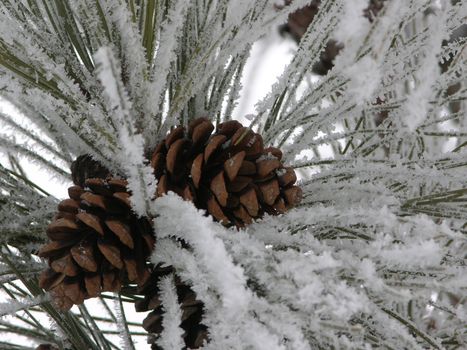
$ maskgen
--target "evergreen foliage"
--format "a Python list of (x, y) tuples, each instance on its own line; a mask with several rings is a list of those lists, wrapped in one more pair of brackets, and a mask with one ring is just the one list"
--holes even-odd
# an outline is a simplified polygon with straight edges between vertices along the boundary
[[(0, 112), (0, 150), (3, 160), (0, 167), (0, 286), (7, 300), (0, 304), (0, 349), (34, 349), (4, 339), (3, 334), (13, 334), (35, 343), (52, 343), (60, 349), (135, 349), (134, 338), (146, 335), (138, 325), (125, 317), (125, 307), (140, 299), (133, 285), (125, 286), (119, 294), (106, 294), (98, 299), (107, 314), (93, 315), (87, 303), (68, 312), (57, 311), (36, 280), (45, 263), (36, 256), (37, 246), (46, 240), (45, 228), (52, 219), (58, 200), (37, 185), (22, 165), (30, 162), (46, 170), (51, 178), (70, 182), (69, 164), (79, 155), (88, 154), (114, 173), (123, 174), (128, 181), (134, 212), (153, 219), (157, 242), (151, 261), (174, 266), (183, 282), (190, 285), (204, 305), (203, 323), (209, 328), (209, 341), (203, 349), (461, 349), (467, 347), (466, 322), (467, 271), (465, 266), (467, 211), (466, 155), (467, 37), (454, 35), (467, 21), (467, 1), (389, 0), (372, 23), (362, 16), (368, 1), (323, 0), (312, 23), (301, 40), (293, 58), (265, 98), (258, 103), (250, 127), (263, 136), (266, 145), (282, 149), (284, 161), (299, 173), (304, 197), (300, 206), (281, 216), (264, 218), (241, 230), (225, 228), (173, 194), (154, 200), (155, 178), (146, 157), (173, 126), (186, 124), (203, 115), (215, 124), (229, 120), (242, 92), (241, 77), (253, 43), (285, 22), (289, 14), (306, 5), (308, 0), (294, 0), (288, 7), (273, 6), (273, 0), (2, 0), (0, 4), (0, 96), (16, 107), (20, 114)], [(173, 278), (168, 277), (159, 283), (163, 292), (164, 330), (157, 343), (168, 350), (183, 344)], [(332, 70), (315, 82), (310, 82), (311, 70), (330, 39), (344, 43)], [(332, 151), (332, 157), (322, 156), (323, 146)], [(108, 324), (117, 324), (117, 331), (109, 331)], [(121, 344), (115, 344), (115, 332), (120, 336)], [(46, 314), (50, 324), (41, 321)]]

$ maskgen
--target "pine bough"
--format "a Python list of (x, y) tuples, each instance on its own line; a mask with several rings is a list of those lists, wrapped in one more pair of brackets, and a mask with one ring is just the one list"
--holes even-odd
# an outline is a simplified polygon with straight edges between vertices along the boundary
[[(58, 201), (34, 183), (22, 166), (30, 161), (48, 171), (51, 178), (69, 180), (68, 165), (73, 158), (86, 152), (109, 168), (128, 176), (135, 212), (154, 218), (157, 241), (152, 261), (173, 265), (184, 282), (189, 283), (205, 305), (204, 324), (210, 328), (206, 349), (458, 349), (466, 347), (466, 307), (467, 275), (465, 265), (467, 209), (466, 160), (467, 37), (454, 35), (467, 20), (466, 1), (390, 0), (372, 24), (360, 15), (367, 1), (324, 0), (290, 63), (257, 108), (251, 127), (264, 136), (267, 144), (283, 148), (285, 159), (301, 174), (304, 199), (300, 207), (281, 217), (268, 217), (239, 232), (225, 228), (174, 195), (152, 201), (154, 182), (143, 152), (160, 142), (169, 128), (205, 114), (216, 123), (228, 120), (241, 94), (241, 76), (252, 45), (266, 33), (286, 21), (288, 14), (307, 4), (306, 0), (296, 0), (279, 11), (271, 1), (163, 0), (3, 0), (0, 5), (0, 93), (19, 113), (0, 112), (0, 148), (3, 160), (0, 169), (0, 285), (8, 301), (0, 305), (0, 315), (11, 314), (11, 318), (0, 318), (0, 334), (12, 333), (37, 342), (52, 342), (64, 349), (118, 349), (107, 330), (108, 324), (117, 323), (123, 348), (134, 349), (133, 338), (141, 334), (138, 325), (125, 318), (123, 305), (137, 299), (130, 287), (117, 296), (106, 295), (101, 300), (108, 315), (92, 316), (85, 306), (68, 313), (57, 312), (37, 285), (37, 273), (44, 264), (33, 255)], [(163, 307), (166, 313), (160, 345), (169, 350), (181, 345), (181, 331), (177, 326), (180, 316), (171, 277), (161, 281)], [(334, 68), (318, 82), (308, 83), (312, 66), (331, 37), (346, 45), (336, 59)], [(0, 341), (0, 349), (29, 349), (21, 345)], [(45, 313), (51, 321), (51, 329), (38, 320)], [(332, 158), (321, 155), (323, 146), (333, 151)], [(107, 299), (115, 299), (117, 312), (107, 305)], [(190, 249), (180, 247), (180, 238), (189, 243)]]

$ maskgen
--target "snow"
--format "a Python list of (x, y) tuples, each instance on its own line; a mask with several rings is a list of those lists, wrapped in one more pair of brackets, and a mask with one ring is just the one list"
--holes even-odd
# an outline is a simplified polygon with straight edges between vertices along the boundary
[(175, 287), (173, 276), (169, 276), (161, 279), (159, 283), (159, 287), (161, 291), (160, 296), (164, 311), (163, 321), (162, 322), (163, 330), (157, 342), (163, 349), (167, 350), (176, 349), (180, 349), (184, 347), (183, 338), (183, 329), (179, 327), (181, 320), (182, 313), (181, 312)]
[(347, 45), (351, 44), (357, 38), (363, 37), (368, 31), (370, 27), (370, 23), (362, 14), (368, 5), (368, 1), (364, 0), (356, 0), (352, 1), (342, 1), (343, 6), (342, 11), (343, 13), (339, 23), (336, 28), (335, 37), (338, 41)]
[[(408, 247), (392, 246), (394, 247), (380, 252), (380, 257), (384, 263), (391, 265), (408, 267), (413, 266), (421, 266), (419, 267), (434, 266), (440, 264), (442, 257), (442, 253), (438, 244), (432, 240), (428, 240), (428, 241), (416, 243)], [(383, 242), (386, 239), (382, 238)]]
[(95, 54), (95, 59), (98, 65), (98, 77), (104, 89), (104, 95), (108, 104), (107, 108), (113, 121), (120, 140), (121, 148), (116, 157), (116, 161), (125, 169), (128, 176), (128, 187), (132, 194), (131, 200), (133, 208), (138, 215), (145, 216), (149, 211), (149, 202), (154, 194), (150, 191), (154, 186), (155, 180), (144, 156), (144, 140), (141, 134), (137, 133), (131, 114), (131, 104), (129, 101), (120, 79), (121, 73), (110, 48), (102, 48)]
[[(455, 301), (465, 294), (467, 279), (464, 264), (466, 243), (465, 121), (466, 80), (465, 37), (446, 42), (466, 20), (466, 2), (416, 0), (408, 2), (400, 0), (386, 1), (383, 11), (371, 23), (361, 15), (368, 1), (323, 1), (316, 17), (297, 47), (287, 38), (280, 38), (275, 29), (294, 11), (306, 5), (309, 0), (296, 0), (279, 10), (269, 1), (197, 1), (147, 2), (134, 9), (126, 5), (134, 2), (77, 0), (63, 13), (54, 4), (53, 11), (47, 11), (48, 2), (6, 0), (0, 4), (0, 95), (15, 107), (0, 112), (0, 231), (3, 242), (14, 244), (17, 235), (44, 239), (44, 229), (56, 210), (57, 197), (63, 197), (63, 184), (70, 180), (67, 165), (77, 155), (86, 153), (128, 179), (134, 213), (152, 218), (157, 242), (150, 261), (172, 265), (179, 279), (190, 285), (204, 305), (203, 323), (209, 328), (209, 340), (204, 349), (357, 349), (384, 348), (403, 349), (448, 348), (444, 340), (456, 340), (464, 345), (465, 302)], [(234, 118), (247, 123), (264, 138), (265, 145), (281, 148), (286, 165), (296, 169), (304, 195), (301, 205), (279, 217), (266, 216), (243, 230), (225, 227), (172, 193), (154, 200), (156, 182), (146, 156), (173, 125), (184, 124), (201, 115), (220, 122)], [(159, 343), (165, 349), (182, 348), (181, 312), (174, 287), (173, 275), (160, 282), (164, 321)], [(345, 44), (328, 74), (319, 78), (310, 71), (331, 38)], [(19, 310), (35, 308), (43, 299), (26, 294), (22, 299), (0, 304), (1, 315), (25, 315)], [(133, 348), (120, 305), (116, 307), (122, 348)], [(11, 275), (1, 255), (2, 287), (16, 290), (7, 282)], [(26, 178), (21, 175), (21, 166), (30, 174), (40, 168), (41, 174)], [(154, 23), (152, 40), (144, 31)], [(439, 64), (450, 59), (450, 66), (441, 71)], [(59, 337), (66, 341), (67, 329), (61, 329)], [(37, 188), (37, 184), (53, 193), (49, 196)], [(11, 253), (19, 267), (26, 264)], [(37, 261), (27, 268), (43, 268)], [(458, 83), (456, 93), (447, 93)], [(274, 159), (270, 153), (260, 159)]]
[(364, 57), (364, 58), (347, 68), (344, 73), (350, 81), (348, 87), (349, 93), (354, 96), (355, 100), (359, 104), (361, 105), (372, 101), (373, 95), (379, 85), (381, 78), (379, 71), (378, 63), (373, 59), (367, 56)]
[(128, 329), (128, 325), (126, 323), (126, 317), (124, 313), (123, 303), (121, 302), (121, 298), (119, 295), (115, 295), (116, 299), (114, 301), (116, 319), (118, 335), (119, 335), (121, 348), (124, 350), (135, 350), (134, 344), (133, 344), (131, 336)]
[(27, 309), (41, 304), (42, 303), (50, 301), (48, 296), (42, 295), (38, 295), (40, 296), (34, 298), (21, 300), (18, 301), (14, 299), (9, 300), (5, 302), (0, 303), (0, 318), (5, 316), (14, 314), (24, 309)]
[[(174, 236), (184, 240), (192, 246), (196, 255), (199, 264), (204, 265), (207, 274), (212, 278), (213, 288), (218, 292), (225, 310), (224, 318), (239, 319), (248, 309), (250, 294), (245, 290), (246, 281), (242, 270), (239, 266), (235, 266), (224, 247), (222, 241), (217, 238), (218, 224), (213, 222), (211, 217), (202, 217), (191, 203), (182, 201), (179, 197), (172, 193), (157, 200), (154, 205), (154, 212), (158, 213), (159, 217), (155, 222), (155, 229), (159, 234), (159, 238)], [(176, 216), (171, 215), (176, 207), (182, 210), (182, 215)], [(157, 245), (153, 256), (153, 262), (158, 263), (158, 254)]]

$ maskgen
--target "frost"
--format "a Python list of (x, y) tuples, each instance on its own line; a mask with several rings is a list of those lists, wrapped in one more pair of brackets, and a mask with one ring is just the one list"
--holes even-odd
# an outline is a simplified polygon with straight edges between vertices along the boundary
[[(33, 172), (36, 167), (61, 183), (70, 182), (69, 164), (78, 154), (88, 154), (128, 181), (134, 211), (153, 220), (156, 242), (152, 262), (174, 266), (175, 275), (159, 283), (164, 319), (159, 344), (167, 349), (182, 348), (183, 335), (179, 325), (182, 316), (174, 288), (174, 277), (189, 285), (204, 304), (203, 324), (209, 328), (209, 341), (203, 349), (441, 349), (464, 348), (466, 272), (465, 265), (467, 208), (466, 167), (466, 58), (466, 1), (385, 0), (383, 9), (370, 21), (361, 14), (369, 1), (321, 1), (319, 10), (274, 84), (263, 88), (268, 92), (256, 105), (255, 115), (240, 116), (263, 138), (265, 147), (276, 147), (282, 150), (284, 166), (294, 168), (304, 195), (301, 205), (280, 216), (266, 215), (243, 230), (223, 227), (202, 211), (172, 194), (154, 200), (156, 183), (148, 157), (173, 125), (188, 125), (192, 119), (205, 115), (216, 124), (230, 120), (239, 110), (241, 100), (252, 88), (244, 77), (244, 68), (251, 60), (263, 65), (264, 56), (250, 57), (252, 46), (277, 44), (267, 36), (311, 0), (278, 1), (262, 0), (162, 1), (84, 0), (68, 1), (7, 0), (0, 2), (0, 95), (9, 105), (0, 109), (0, 286), (19, 298), (0, 308), (16, 319), (26, 318), (35, 338), (64, 343), (62, 347), (82, 349), (113, 348), (90, 318), (69, 314), (57, 316), (52, 309), (52, 327), (60, 332), (58, 338), (29, 319), (21, 310), (51, 310), (41, 304), (36, 287), (15, 285), (33, 278), (44, 266), (33, 254), (46, 238), (46, 227), (55, 214), (58, 200), (50, 194), (53, 184), (37, 185)], [(320, 60), (329, 40), (338, 40), (343, 46), (327, 75), (318, 77), (311, 70)], [(116, 319), (123, 347), (131, 350), (134, 329), (127, 329), (123, 309), (118, 305)], [(125, 286), (121, 299), (124, 304), (135, 290)], [(12, 333), (19, 332), (5, 316), (4, 324)], [(270, 152), (258, 160), (276, 159)], [(201, 198), (196, 197), (196, 205), (203, 207)], [(229, 139), (221, 148), (232, 146)]]
[(115, 310), (117, 322), (117, 328), (120, 339), (122, 349), (127, 350), (135, 350), (132, 340), (131, 336), (129, 333), (128, 326), (126, 323), (126, 317), (124, 313), (123, 304), (121, 301), (121, 297), (117, 296), (116, 300), (114, 302), (115, 306)]
[(415, 77), (415, 85), (412, 91), (409, 92), (407, 101), (405, 105), (409, 117), (404, 119), (411, 131), (415, 130), (423, 121), (429, 113), (429, 101), (432, 97), (432, 86), (439, 75), (438, 56), (441, 51), (441, 41), (446, 38), (446, 30), (444, 26), (444, 18), (445, 14), (443, 10), (438, 10), (437, 14), (428, 16), (428, 20), (429, 24), (431, 41), (422, 52), (424, 51), (424, 57), (422, 59), (423, 70), (420, 70)]
[(392, 265), (409, 266), (413, 265), (422, 267), (431, 266), (436, 266), (441, 262), (442, 256), (441, 248), (432, 240), (429, 241), (416, 243), (408, 247), (398, 247), (397, 245), (391, 249), (387, 249), (379, 254), (384, 263)]
[(281, 177), (287, 173), (287, 170), (285, 169), (277, 169), (279, 170), (275, 170), (277, 171), (275, 172), (278, 177)]
[(183, 329), (179, 327), (181, 322), (182, 316), (173, 278), (171, 275), (170, 277), (166, 277), (159, 282), (159, 287), (161, 291), (161, 300), (164, 310), (164, 318), (162, 322), (163, 330), (159, 339), (158, 338), (158, 343), (162, 348), (167, 350), (183, 348)]
[(464, 306), (461, 305), (457, 308), (456, 313), (457, 317), (464, 322), (467, 322), (467, 311)]
[[(155, 229), (160, 232), (160, 237), (175, 235), (191, 243), (202, 264), (206, 264), (207, 273), (212, 277), (216, 289), (219, 293), (223, 304), (227, 313), (223, 317), (236, 317), (247, 311), (250, 296), (245, 289), (245, 280), (241, 268), (233, 264), (226, 251), (221, 240), (217, 236), (217, 224), (213, 223), (211, 218), (201, 218), (198, 212), (190, 203), (181, 201), (175, 194), (169, 194), (155, 202), (154, 210), (159, 215), (169, 220), (162, 220), (161, 218), (155, 221), (156, 226)], [(170, 215), (174, 208), (183, 208), (183, 215), (170, 220)], [(155, 263), (158, 258), (157, 247), (153, 255)], [(188, 231), (186, 224), (191, 221)]]
[(266, 153), (268, 154), (264, 154), (259, 157), (256, 161), (256, 163), (260, 162), (264, 160), (277, 160), (277, 157), (275, 156), (270, 152)]
[(18, 301), (14, 300), (10, 300), (4, 303), (0, 303), (0, 318), (6, 315), (11, 315), (21, 310), (30, 308), (41, 304), (49, 301), (49, 297), (44, 295), (39, 296), (31, 299), (26, 299)]
[(121, 147), (120, 152), (116, 155), (118, 163), (125, 168), (129, 182), (128, 186), (132, 194), (131, 200), (134, 209), (139, 215), (143, 216), (149, 214), (149, 209), (148, 202), (151, 200), (152, 194), (146, 191), (154, 186), (155, 179), (153, 178), (152, 169), (147, 166), (144, 156), (144, 140), (141, 134), (138, 134), (131, 116), (131, 104), (120, 81), (120, 70), (109, 48), (102, 48), (96, 53), (95, 58), (99, 65), (99, 79), (104, 88), (104, 92), (108, 105), (108, 110), (114, 122), (115, 127), (120, 139)]
[(335, 36), (340, 42), (345, 43), (351, 42), (356, 37), (363, 36), (367, 32), (370, 27), (369, 23), (362, 15), (364, 9), (368, 6), (368, 2), (364, 0), (357, 0), (349, 2), (347, 1), (343, 2), (343, 15), (336, 29)]
[(370, 102), (372, 97), (380, 82), (381, 77), (379, 72), (379, 68), (377, 62), (366, 55), (364, 58), (347, 68), (344, 74), (347, 76), (350, 81), (348, 87), (349, 94), (353, 95), (356, 101), (360, 104)]

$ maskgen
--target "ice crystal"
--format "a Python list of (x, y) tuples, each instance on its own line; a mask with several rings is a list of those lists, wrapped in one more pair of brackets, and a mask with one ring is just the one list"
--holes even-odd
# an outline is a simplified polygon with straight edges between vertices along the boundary
[[(467, 188), (465, 178), (466, 137), (467, 1), (389, 0), (371, 22), (361, 14), (368, 1), (324, 0), (287, 66), (247, 120), (268, 146), (280, 147), (285, 162), (297, 171), (304, 196), (301, 206), (275, 218), (267, 216), (241, 231), (224, 227), (173, 194), (154, 200), (155, 182), (147, 156), (173, 125), (185, 125), (202, 115), (217, 123), (230, 120), (246, 87), (242, 86), (243, 70), (248, 61), (252, 45), (287, 21), (288, 15), (309, 4), (308, 0), (285, 1), (283, 6), (274, 6), (274, 1), (182, 0), (147, 1), (133, 0), (5, 0), (0, 3), (0, 96), (14, 107), (14, 111), (0, 110), (0, 241), (1, 286), (12, 303), (0, 305), (0, 314), (14, 313), (14, 321), (2, 320), (0, 332), (9, 332), (75, 349), (111, 349), (116, 347), (96, 322), (117, 323), (124, 348), (133, 348), (134, 325), (126, 320), (122, 305), (137, 298), (133, 285), (125, 286), (120, 296), (105, 296), (118, 301), (116, 314), (104, 303), (105, 315), (92, 316), (84, 305), (70, 313), (59, 314), (42, 296), (35, 277), (42, 266), (35, 255), (37, 244), (45, 241), (45, 227), (52, 217), (58, 200), (31, 178), (31, 163), (53, 180), (69, 180), (69, 163), (78, 155), (89, 154), (113, 172), (127, 178), (134, 212), (153, 219), (157, 244), (151, 261), (174, 266), (177, 277), (192, 288), (204, 306), (203, 323), (209, 328), (205, 349), (458, 349), (466, 347), (465, 329)], [(180, 310), (172, 277), (159, 282), (164, 319), (159, 345), (167, 349), (181, 347)], [(326, 76), (316, 78), (311, 71), (331, 38), (344, 45)], [(39, 308), (61, 329), (58, 337), (34, 317)]]

